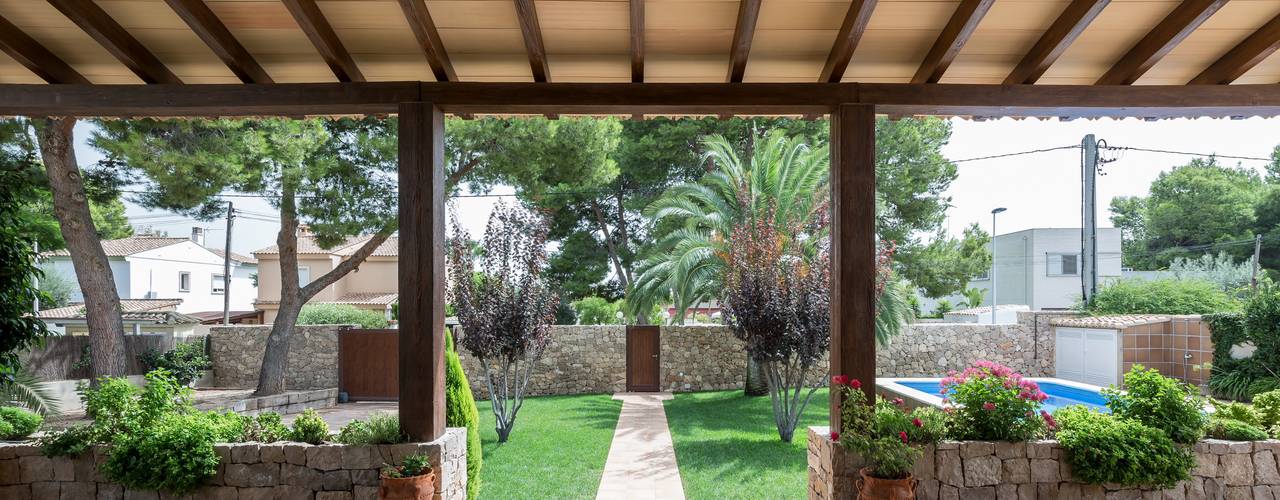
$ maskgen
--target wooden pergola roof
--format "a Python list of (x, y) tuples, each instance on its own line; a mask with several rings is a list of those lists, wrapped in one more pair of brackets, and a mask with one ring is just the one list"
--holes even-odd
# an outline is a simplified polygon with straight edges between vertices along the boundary
[(507, 82), (737, 82), (1000, 83), (1181, 85), (1191, 83), (1280, 84), (1280, 0), (365, 0), (0, 0), (0, 83), (262, 83), (422, 81)]

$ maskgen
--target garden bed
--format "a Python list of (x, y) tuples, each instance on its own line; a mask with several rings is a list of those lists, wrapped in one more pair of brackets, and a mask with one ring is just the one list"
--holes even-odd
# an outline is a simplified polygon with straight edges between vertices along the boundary
[[(1280, 441), (1229, 441), (1206, 439), (1196, 443), (1193, 447), (1197, 465), (1191, 472), (1192, 478), (1163, 491), (1150, 488), (1087, 484), (1076, 479), (1064, 457), (1064, 451), (1057, 441), (1045, 440), (1019, 442), (945, 441), (926, 446), (913, 471), (919, 482), (916, 492), (920, 500), (971, 498), (1014, 498), (1018, 499), (1053, 498), (1267, 498), (1280, 497)], [(862, 463), (858, 457), (832, 442), (828, 426), (809, 427), (809, 496), (810, 500), (853, 499), (855, 490), (853, 484)]]

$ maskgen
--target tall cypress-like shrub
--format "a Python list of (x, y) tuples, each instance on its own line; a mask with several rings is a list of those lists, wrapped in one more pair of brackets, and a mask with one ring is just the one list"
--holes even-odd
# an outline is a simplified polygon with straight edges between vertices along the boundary
[(479, 418), (478, 409), (455, 347), (451, 332), (446, 331), (446, 422), (448, 427), (467, 427), (467, 499), (473, 500), (477, 498), (480, 485), (479, 473), (483, 462), (481, 441), (479, 433)]

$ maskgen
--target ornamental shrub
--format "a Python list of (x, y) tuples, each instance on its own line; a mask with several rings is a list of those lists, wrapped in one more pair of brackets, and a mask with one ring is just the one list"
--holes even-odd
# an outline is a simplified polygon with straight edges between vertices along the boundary
[(615, 324), (619, 323), (616, 313), (620, 310), (621, 301), (611, 302), (604, 298), (592, 296), (575, 301), (570, 304), (576, 313), (579, 324), (588, 325)]
[(1144, 425), (1138, 421), (1104, 414), (1079, 405), (1060, 409), (1052, 415), (1059, 426), (1056, 437), (1066, 452), (1066, 458), (1072, 467), (1073, 475), (1090, 484), (1116, 483), (1128, 486), (1146, 485), (1168, 487), (1190, 478), (1190, 472), (1197, 463), (1189, 448), (1177, 445), (1163, 431)]
[(1257, 411), (1259, 415), (1261, 425), (1267, 428), (1278, 425), (1280, 425), (1280, 390), (1275, 390), (1264, 393), (1254, 396), (1253, 401), (1253, 409)]
[(289, 428), (284, 425), (280, 414), (272, 411), (267, 411), (254, 416), (242, 416), (243, 433), (238, 441), (245, 442), (257, 442), (268, 443), (286, 440), (290, 434)]
[(74, 425), (58, 431), (47, 433), (36, 441), (43, 455), (52, 457), (61, 456), (80, 456), (90, 448), (95, 442), (96, 431), (92, 425)]
[(320, 444), (329, 439), (330, 433), (328, 425), (313, 408), (307, 408), (303, 412), (294, 422), (290, 433), (290, 440), (313, 444)]
[(162, 353), (153, 348), (139, 356), (139, 361), (148, 372), (157, 369), (165, 369), (174, 376), (180, 385), (189, 386), (200, 377), (203, 371), (212, 368), (212, 362), (205, 352), (204, 342), (193, 342), (191, 343), (178, 343), (173, 350)]
[(1259, 427), (1263, 427), (1261, 416), (1258, 411), (1247, 405), (1236, 402), (1220, 402), (1210, 400), (1215, 410), (1211, 418), (1214, 419), (1221, 419), (1237, 421), (1252, 426)]
[(1239, 310), (1239, 304), (1217, 285), (1208, 281), (1189, 279), (1159, 279), (1155, 280), (1123, 279), (1114, 282), (1099, 290), (1088, 304), (1077, 306), (1089, 313), (1097, 315), (1122, 314), (1208, 314)]
[(43, 422), (43, 417), (36, 413), (15, 407), (0, 407), (0, 422), (3, 422), (8, 428), (0, 426), (0, 439), (9, 440), (13, 440), (25, 438), (37, 430)]
[(446, 330), (446, 425), (453, 427), (465, 427), (467, 431), (467, 500), (476, 500), (481, 485), (480, 473), (483, 463), (483, 453), (480, 436), (479, 421), (479, 412), (455, 346), (451, 332)]
[(1021, 441), (1033, 438), (1044, 428), (1044, 419), (1040, 410), (1041, 404), (1048, 396), (1042, 392), (1034, 381), (1025, 378), (1008, 367), (988, 361), (979, 361), (959, 374), (953, 371), (941, 382), (941, 393), (944, 398), (945, 410), (952, 416), (951, 437), (960, 440)]
[(401, 432), (398, 417), (384, 413), (379, 412), (371, 415), (368, 420), (353, 420), (341, 428), (334, 440), (340, 443), (352, 445), (394, 444), (407, 441), (407, 437)]
[(242, 420), (234, 413), (195, 412), (165, 415), (144, 432), (116, 439), (102, 471), (108, 479), (133, 489), (161, 490), (178, 494), (186, 493), (196, 489), (215, 474), (220, 460), (213, 446), (215, 442), (235, 440), (243, 433)]
[(1206, 435), (1211, 438), (1238, 441), (1248, 441), (1265, 440), (1268, 436), (1267, 432), (1260, 427), (1236, 420), (1215, 417), (1210, 419), (1206, 429)]
[(1202, 437), (1207, 418), (1204, 412), (1204, 400), (1193, 386), (1162, 375), (1157, 371), (1135, 364), (1132, 369), (1124, 375), (1125, 392), (1112, 388), (1104, 389), (1103, 394), (1107, 401), (1107, 406), (1118, 418), (1134, 420), (1165, 432), (1174, 442), (1186, 444), (1194, 443)]
[(296, 325), (345, 325), (354, 324), (366, 329), (379, 329), (386, 328), (388, 323), (384, 314), (379, 312), (360, 308), (347, 304), (315, 304), (303, 306), (296, 321)]
[(926, 444), (933, 443), (942, 438), (945, 432), (945, 414), (932, 408), (908, 412), (903, 408), (901, 400), (890, 402), (878, 397), (874, 405), (868, 403), (866, 395), (861, 389), (858, 381), (849, 381), (848, 376), (837, 376), (832, 379), (833, 390), (842, 391), (847, 400), (842, 408), (841, 431), (833, 434), (832, 438), (842, 445), (858, 453), (868, 463), (873, 477), (892, 479), (906, 478), (922, 453), (921, 447)]

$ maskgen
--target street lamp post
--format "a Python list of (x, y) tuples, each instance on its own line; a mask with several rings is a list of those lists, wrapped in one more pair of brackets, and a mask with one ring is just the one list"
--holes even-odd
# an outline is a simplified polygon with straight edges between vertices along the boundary
[(992, 218), (992, 264), (990, 277), (992, 302), (991, 307), (991, 324), (997, 324), (997, 285), (996, 248), (996, 215), (1007, 210), (1005, 207), (999, 207), (991, 210)]

